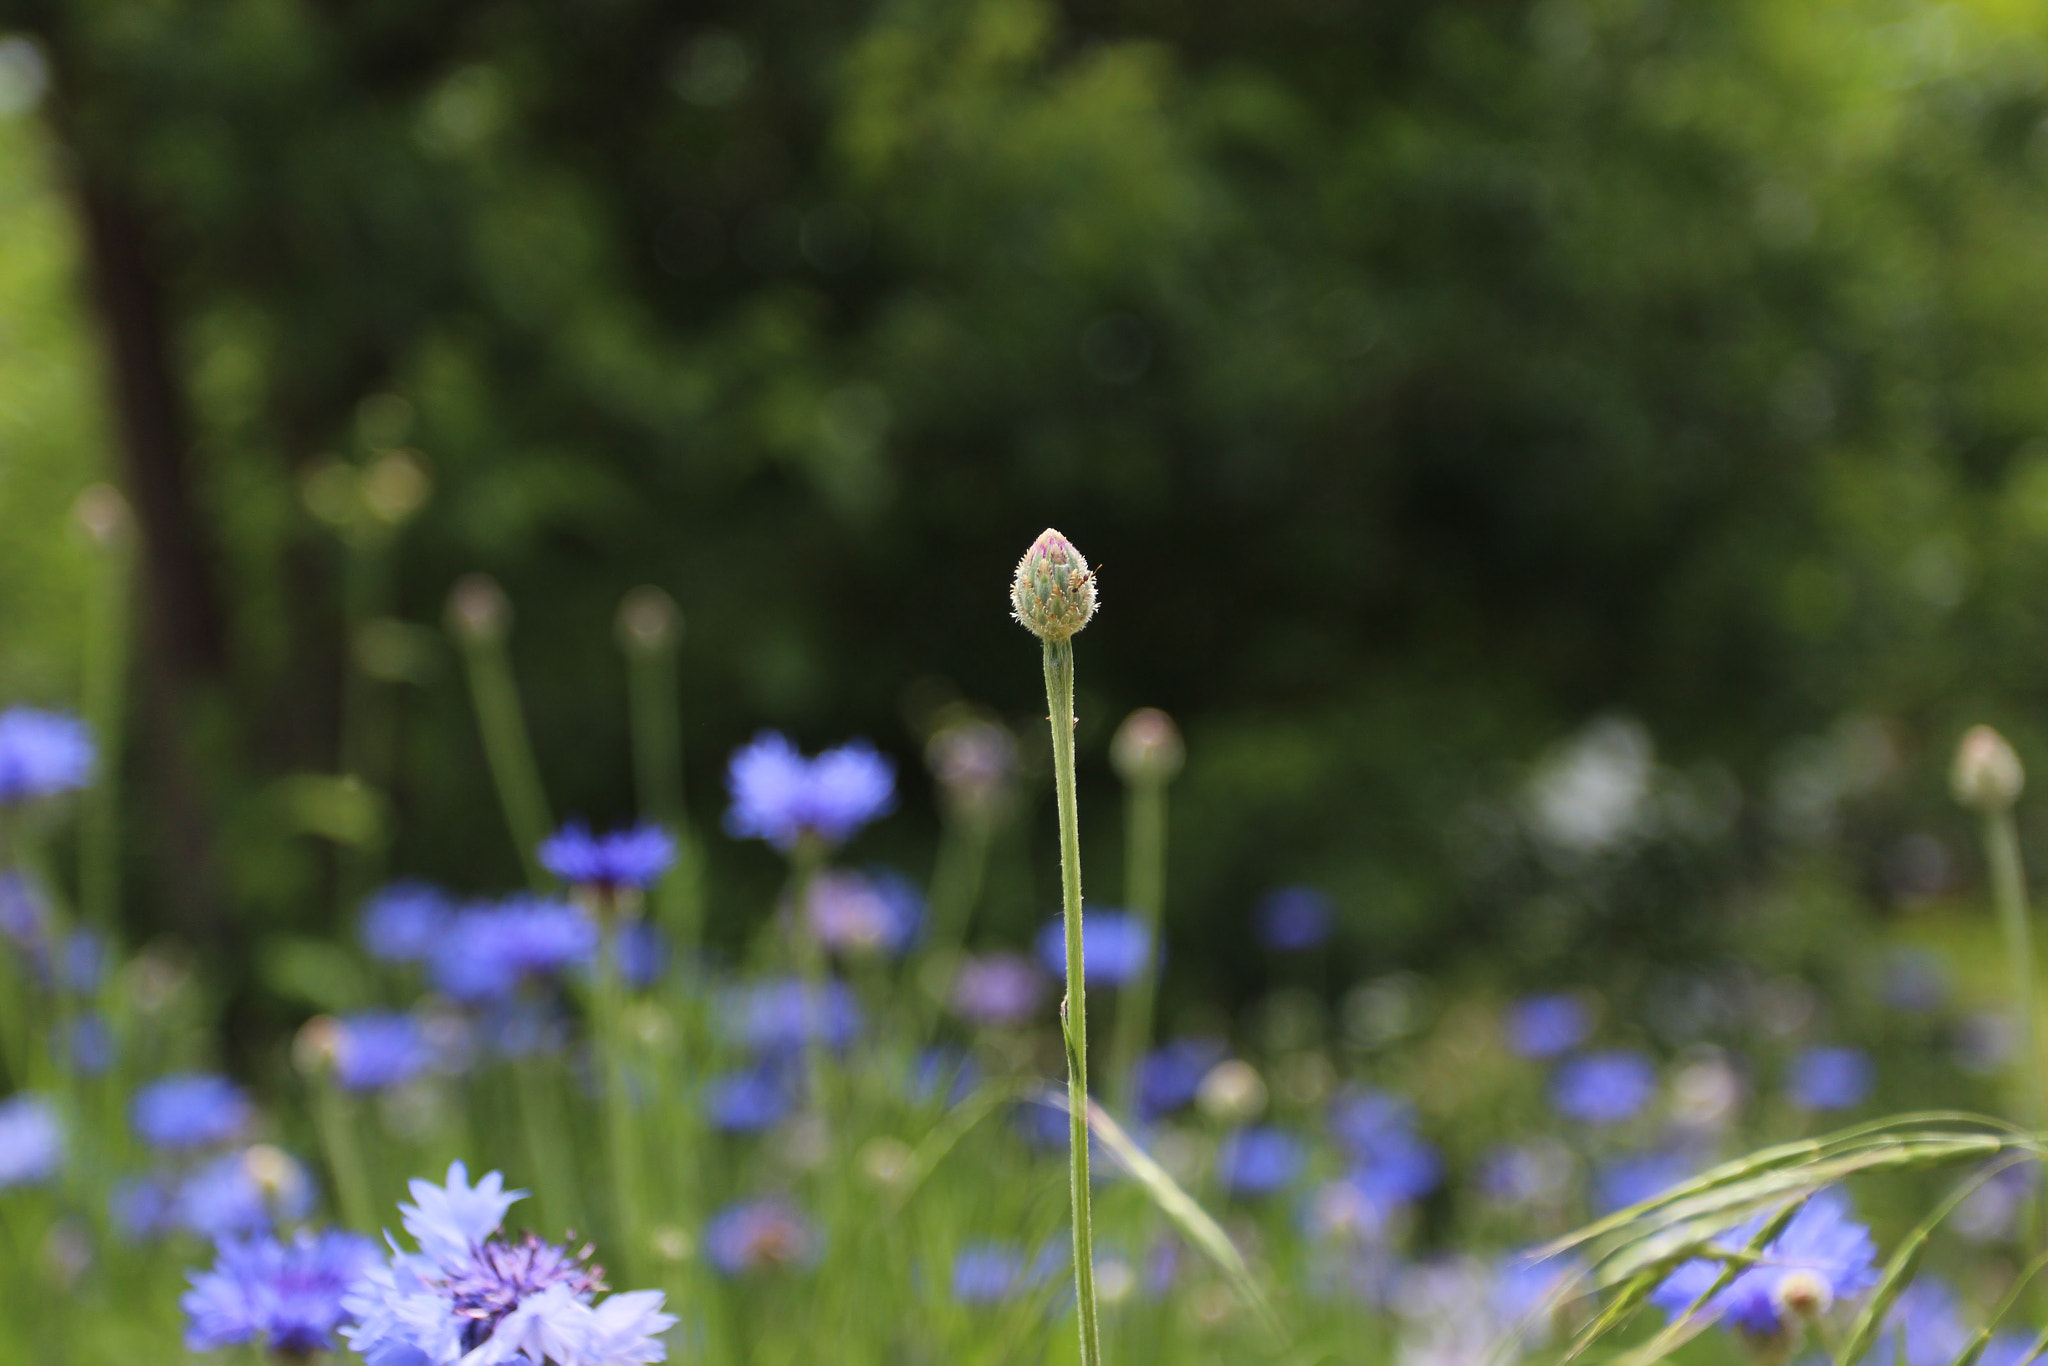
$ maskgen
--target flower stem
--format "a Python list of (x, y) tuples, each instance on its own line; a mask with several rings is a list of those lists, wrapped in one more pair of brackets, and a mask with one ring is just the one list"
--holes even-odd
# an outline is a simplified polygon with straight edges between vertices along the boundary
[(625, 922), (615, 912), (608, 917), (604, 943), (597, 967), (594, 1003), (598, 1049), (604, 1065), (604, 1112), (616, 1245), (611, 1255), (628, 1281), (634, 1279), (641, 1261), (639, 1151), (627, 1053), (629, 1045), (625, 1016), (627, 993), (618, 965)]
[(512, 837), (530, 882), (537, 889), (551, 885), (538, 860), (538, 849), (552, 825), (508, 655), (502, 638), (473, 637), (463, 640), (463, 655), (480, 733), (492, 778)]
[(1082, 1366), (1101, 1366), (1101, 1352), (1092, 1258), (1089, 1159), (1085, 977), (1079, 842), (1074, 753), (1074, 670), (1071, 640), (1043, 641), (1043, 663), (1053, 750), (1060, 838), (1067, 992), (1062, 1011), (1068, 1067), (1068, 1095), (1070, 1118), (1070, 1182), (1075, 1280)]
[(132, 563), (124, 539), (110, 538), (96, 556), (84, 609), (85, 648), (81, 666), (81, 709), (94, 734), (99, 751), (93, 782), (82, 797), (79, 814), (79, 901), (84, 923), (109, 936), (116, 926), (120, 863), (120, 774), (123, 745)]
[(357, 1231), (368, 1233), (379, 1227), (372, 1205), (362, 1154), (348, 1103), (331, 1073), (315, 1080), (315, 1118), (321, 1144), (333, 1177), (342, 1224)]
[(1141, 779), (1128, 784), (1126, 812), (1126, 898), (1129, 909), (1144, 927), (1148, 951), (1134, 979), (1120, 995), (1113, 1051), (1111, 1077), (1118, 1115), (1132, 1116), (1137, 1068), (1150, 1043), (1157, 983), (1158, 948), (1162, 924), (1167, 819), (1166, 784), (1163, 780)]
[(673, 637), (627, 650), (629, 714), (636, 796), (641, 816), (665, 826), (676, 840), (677, 860), (652, 891), (657, 918), (671, 932), (685, 958), (694, 953), (701, 935), (701, 876), (693, 836), (686, 818), (682, 784), (682, 740), (678, 710), (677, 645)]
[[(2019, 1016), (2023, 1042), (2020, 1060), (2026, 1075), (2021, 1086), (2021, 1122), (2029, 1128), (2038, 1128), (2048, 1121), (2048, 1056), (2044, 1051), (2035, 993), (2036, 967), (2023, 869), (2014, 821), (2009, 806), (1986, 810), (1984, 836), (1994, 902), (2012, 971), (2013, 1005)], [(2048, 1203), (2035, 1196), (2033, 1222), (2044, 1245), (2048, 1245)]]

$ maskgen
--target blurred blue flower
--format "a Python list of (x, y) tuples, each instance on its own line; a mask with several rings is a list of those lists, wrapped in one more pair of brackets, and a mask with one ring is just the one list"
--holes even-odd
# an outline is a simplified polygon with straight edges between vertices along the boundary
[(22, 1094), (0, 1102), (0, 1190), (17, 1185), (39, 1183), (51, 1179), (62, 1166), (64, 1152), (63, 1129), (55, 1110), (48, 1101), (38, 1096)]
[(670, 956), (667, 938), (658, 925), (648, 920), (635, 919), (618, 927), (610, 949), (621, 980), (631, 988), (645, 990), (659, 982), (667, 970)]
[(166, 1151), (184, 1151), (227, 1143), (240, 1135), (254, 1119), (253, 1107), (240, 1088), (223, 1076), (208, 1074), (176, 1074), (155, 1081), (138, 1090), (131, 1105), (131, 1121), (136, 1134), (151, 1147)]
[(370, 1011), (342, 1017), (335, 1022), (335, 1077), (344, 1088), (354, 1091), (380, 1090), (404, 1085), (425, 1071), (434, 1062), (434, 1052), (419, 1022), (408, 1013), (384, 1011)]
[(956, 1047), (942, 1045), (922, 1050), (916, 1057), (909, 1079), (909, 1095), (917, 1103), (928, 1103), (942, 1096), (946, 1107), (956, 1106), (971, 1096), (981, 1080), (980, 1067), (971, 1055)]
[(1027, 957), (1013, 953), (998, 953), (964, 959), (955, 975), (950, 996), (953, 1012), (970, 1024), (999, 1026), (1023, 1024), (1035, 1016), (1048, 994), (1049, 983), (1043, 972)]
[(543, 868), (566, 883), (612, 892), (621, 889), (646, 889), (657, 883), (678, 856), (675, 839), (658, 825), (647, 823), (595, 835), (586, 823), (572, 820), (539, 845), (538, 856)]
[(1583, 1001), (1573, 995), (1556, 993), (1526, 997), (1511, 1005), (1505, 1020), (1507, 1042), (1512, 1051), (1525, 1058), (1540, 1059), (1555, 1057), (1577, 1047), (1591, 1033), (1592, 1013)]
[(1904, 1289), (1886, 1316), (1884, 1328), (1863, 1360), (1863, 1366), (1894, 1366), (1901, 1361), (1900, 1338), (1903, 1334), (1903, 1366), (1947, 1366), (1961, 1356), (1973, 1336), (1964, 1321), (1953, 1294), (1942, 1281), (1921, 1275)]
[(90, 728), (73, 716), (15, 706), (0, 713), (0, 804), (13, 804), (87, 786), (94, 762), (95, 748)]
[(89, 995), (97, 990), (103, 977), (107, 955), (106, 945), (99, 935), (88, 929), (78, 929), (67, 936), (62, 957), (62, 984), (72, 992), (82, 995)]
[(1830, 1111), (1854, 1108), (1867, 1098), (1875, 1082), (1875, 1068), (1868, 1054), (1859, 1049), (1844, 1047), (1818, 1047), (1805, 1050), (1794, 1058), (1788, 1079), (1788, 1097), (1795, 1108), (1811, 1111)]
[[(1762, 1262), (1743, 1271), (1707, 1302), (1703, 1314), (1758, 1336), (1772, 1335), (1787, 1325), (1780, 1292), (1790, 1278), (1798, 1277), (1821, 1294), (1823, 1306), (1842, 1301), (1877, 1284), (1876, 1247), (1866, 1229), (1851, 1220), (1846, 1198), (1831, 1188), (1812, 1197), (1762, 1252)], [(1650, 1296), (1652, 1302), (1674, 1316), (1680, 1315), (1721, 1276), (1721, 1263), (1697, 1258), (1680, 1266)], [(1731, 1249), (1743, 1249), (1772, 1218), (1767, 1210), (1719, 1237), (1718, 1244)]]
[(1599, 1213), (1606, 1214), (1647, 1200), (1696, 1174), (1700, 1164), (1689, 1155), (1675, 1150), (1632, 1155), (1616, 1159), (1601, 1166), (1594, 1178), (1595, 1205)]
[(754, 1133), (773, 1127), (787, 1117), (795, 1104), (791, 1085), (779, 1068), (757, 1067), (743, 1071), (714, 1077), (706, 1083), (704, 1093), (705, 1112), (713, 1127), (727, 1133)]
[(116, 1182), (109, 1194), (109, 1213), (115, 1227), (130, 1241), (138, 1241), (159, 1235), (171, 1227), (171, 1214), (175, 1201), (175, 1192), (162, 1178), (150, 1176), (124, 1178)]
[(829, 981), (821, 994), (813, 992), (800, 978), (786, 977), (752, 983), (725, 991), (715, 1014), (717, 1025), (727, 1038), (765, 1055), (799, 1053), (811, 1038), (821, 1039), (830, 1049), (844, 1050), (860, 1032), (861, 1016), (854, 997), (842, 982)]
[(88, 1011), (72, 1019), (68, 1025), (64, 1053), (69, 1065), (84, 1076), (101, 1076), (113, 1063), (115, 1056), (115, 1039), (107, 1018), (97, 1011)]
[(1907, 1013), (1924, 1014), (1939, 1010), (1948, 998), (1949, 974), (1946, 960), (1936, 953), (1921, 949), (1903, 948), (1890, 953), (1884, 964), (1882, 993), (1885, 1003), (1893, 1009)]
[(1065, 1152), (1068, 1147), (1070, 1136), (1069, 1114), (1065, 1108), (1039, 1099), (1026, 1099), (1012, 1108), (1012, 1123), (1020, 1138), (1031, 1147)]
[(1304, 1169), (1307, 1154), (1298, 1137), (1278, 1128), (1259, 1126), (1239, 1130), (1227, 1136), (1219, 1148), (1216, 1163), (1217, 1182), (1226, 1194), (1244, 1199), (1270, 1195), (1293, 1183)]
[(444, 1186), (418, 1179), (409, 1184), (414, 1203), (400, 1206), (403, 1224), (420, 1251), (394, 1250), (388, 1262), (371, 1265), (343, 1298), (343, 1336), (354, 1351), (376, 1366), (445, 1366), (549, 1362), (588, 1366), (635, 1366), (664, 1360), (667, 1351), (660, 1338), (677, 1320), (660, 1311), (664, 1295), (657, 1291), (617, 1293), (597, 1301), (604, 1288), (601, 1271), (587, 1264), (588, 1248), (577, 1254), (529, 1233), (515, 1242), (499, 1235), (506, 1210), (524, 1193), (506, 1192), (496, 1171), (470, 1187), (464, 1164), (452, 1163)]
[(1353, 1090), (1339, 1097), (1332, 1107), (1329, 1122), (1331, 1133), (1353, 1164), (1349, 1179), (1374, 1199), (1390, 1206), (1421, 1199), (1442, 1181), (1442, 1161), (1434, 1146), (1416, 1133), (1413, 1108), (1406, 1101), (1379, 1091)]
[(1994, 1171), (1964, 1198), (1949, 1221), (1949, 1227), (1965, 1240), (1980, 1243), (1997, 1241), (2008, 1237), (2016, 1230), (2021, 1211), (2032, 1198), (2040, 1182), (2041, 1168), (2030, 1161), (2005, 1166)]
[(364, 903), (358, 927), (359, 938), (366, 951), (379, 960), (393, 962), (426, 962), (434, 958), (455, 914), (454, 904), (443, 892), (427, 883), (409, 880), (393, 883), (372, 894)]
[(2048, 1359), (2048, 1355), (2029, 1355), (2036, 1335), (2032, 1331), (2024, 1332), (2004, 1330), (1993, 1335), (1978, 1358), (1976, 1366), (2032, 1366)]
[(726, 781), (731, 802), (723, 825), (734, 838), (758, 838), (787, 853), (807, 834), (833, 846), (844, 842), (864, 826), (894, 808), (894, 765), (865, 741), (857, 740), (807, 759), (779, 732), (765, 731), (731, 757)]
[(1560, 1064), (1552, 1080), (1551, 1099), (1560, 1114), (1583, 1123), (1604, 1125), (1622, 1122), (1639, 1114), (1654, 1096), (1658, 1085), (1657, 1069), (1648, 1057), (1634, 1050), (1610, 1050), (1573, 1056)]
[(1505, 1205), (1517, 1205), (1553, 1202), (1561, 1198), (1571, 1179), (1574, 1163), (1569, 1150), (1558, 1144), (1498, 1144), (1484, 1155), (1476, 1175), (1479, 1189), (1491, 1199)]
[(469, 1003), (502, 1000), (515, 994), (522, 982), (561, 974), (569, 968), (591, 964), (598, 947), (599, 931), (590, 915), (564, 902), (529, 896), (516, 896), (494, 906), (468, 908), (458, 913), (443, 933), (434, 955), (432, 969), (435, 984), (452, 998)]
[(1585, 1272), (1583, 1263), (1563, 1255), (1540, 1258), (1525, 1252), (1505, 1254), (1494, 1263), (1494, 1288), (1490, 1297), (1492, 1311), (1512, 1330), (1525, 1333), (1542, 1328), (1550, 1310), (1560, 1307), (1561, 1300)]
[(1335, 928), (1334, 906), (1328, 895), (1317, 889), (1305, 886), (1287, 886), (1268, 892), (1254, 909), (1254, 930), (1261, 944), (1275, 952), (1299, 952), (1319, 947), (1329, 939)]
[(1133, 1102), (1139, 1119), (1149, 1121), (1164, 1117), (1193, 1103), (1204, 1077), (1229, 1055), (1227, 1046), (1219, 1040), (1196, 1038), (1173, 1039), (1144, 1056), (1138, 1063), (1134, 1084)]
[(47, 959), (49, 947), (48, 912), (38, 893), (23, 874), (14, 870), (0, 872), (0, 934), (31, 960)]
[(723, 1208), (707, 1225), (704, 1240), (707, 1256), (720, 1272), (732, 1278), (762, 1269), (804, 1268), (814, 1264), (821, 1250), (821, 1239), (811, 1222), (790, 1202), (773, 1196), (740, 1201)]
[(278, 1359), (300, 1359), (336, 1348), (336, 1333), (343, 1320), (342, 1298), (360, 1274), (380, 1259), (378, 1244), (356, 1233), (330, 1229), (317, 1234), (301, 1229), (289, 1243), (270, 1236), (222, 1241), (211, 1270), (189, 1272), (191, 1287), (179, 1301), (187, 1319), (185, 1345), (191, 1351), (207, 1351), (247, 1344), (263, 1347)]
[[(1083, 955), (1086, 983), (1090, 986), (1116, 986), (1133, 980), (1155, 956), (1150, 930), (1134, 915), (1120, 910), (1089, 908), (1083, 914)], [(1065, 925), (1062, 919), (1054, 919), (1041, 930), (1036, 945), (1040, 960), (1056, 978), (1064, 982), (1066, 971)]]
[(158, 1215), (163, 1227), (173, 1227), (210, 1238), (257, 1234), (301, 1220), (311, 1211), (316, 1194), (312, 1178), (303, 1165), (274, 1146), (257, 1145), (214, 1157), (175, 1183)]
[(961, 1303), (975, 1305), (997, 1304), (1012, 1299), (1025, 1285), (1026, 1258), (1022, 1249), (1012, 1244), (978, 1243), (962, 1247), (954, 1259), (951, 1282), (953, 1297)]
[(875, 869), (865, 873), (830, 869), (812, 878), (806, 900), (805, 924), (821, 945), (834, 952), (901, 954), (911, 945), (921, 925), (925, 908), (922, 895), (908, 880), (890, 869)]

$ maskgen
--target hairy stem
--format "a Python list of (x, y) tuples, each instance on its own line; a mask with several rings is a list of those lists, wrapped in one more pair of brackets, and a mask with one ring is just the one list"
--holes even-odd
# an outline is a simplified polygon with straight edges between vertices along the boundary
[(1126, 813), (1126, 896), (1128, 908), (1144, 927), (1150, 948), (1134, 979), (1120, 996), (1111, 1072), (1117, 1113), (1127, 1117), (1133, 1114), (1137, 1068), (1150, 1042), (1156, 991), (1165, 873), (1166, 825), (1166, 783), (1156, 779), (1141, 779), (1128, 785)]

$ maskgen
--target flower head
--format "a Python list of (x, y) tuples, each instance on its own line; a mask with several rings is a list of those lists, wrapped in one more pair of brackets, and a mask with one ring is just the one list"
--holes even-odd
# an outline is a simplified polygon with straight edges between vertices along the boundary
[(1335, 927), (1335, 913), (1330, 897), (1317, 889), (1305, 886), (1285, 886), (1267, 893), (1255, 907), (1253, 915), (1254, 929), (1260, 943), (1274, 952), (1301, 952), (1319, 947), (1329, 939)]
[(358, 927), (359, 940), (373, 957), (389, 962), (425, 962), (434, 957), (436, 949), (456, 912), (452, 901), (437, 888), (421, 881), (401, 881), (387, 886), (372, 894), (364, 903)]
[(220, 1242), (212, 1269), (188, 1274), (192, 1286), (179, 1301), (188, 1319), (184, 1342), (189, 1350), (204, 1351), (255, 1343), (280, 1358), (302, 1357), (336, 1347), (335, 1334), (345, 1317), (341, 1301), (355, 1280), (380, 1258), (377, 1245), (369, 1239), (343, 1230), (300, 1231), (287, 1243), (270, 1236)]
[(644, 823), (628, 828), (595, 835), (584, 822), (571, 821), (541, 844), (537, 855), (545, 869), (565, 882), (612, 893), (622, 889), (645, 889), (653, 886), (677, 859), (676, 840), (658, 825)]
[(0, 1191), (12, 1186), (48, 1181), (62, 1166), (64, 1149), (62, 1124), (49, 1102), (36, 1095), (18, 1095), (0, 1102)]
[(1592, 1029), (1592, 1014), (1583, 1000), (1566, 992), (1523, 997), (1509, 1009), (1505, 1022), (1506, 1039), (1510, 1049), (1521, 1057), (1535, 1059), (1551, 1058), (1567, 1052), (1584, 1041)]
[(981, 820), (1001, 812), (1009, 797), (1017, 761), (1015, 737), (1000, 723), (978, 719), (966, 719), (947, 724), (933, 734), (927, 744), (926, 763), (953, 809)]
[(806, 927), (827, 950), (848, 954), (881, 953), (894, 956), (902, 954), (914, 940), (923, 918), (924, 900), (910, 881), (887, 869), (863, 873), (828, 869), (811, 880), (805, 900)]
[(951, 1009), (962, 1019), (976, 1025), (1015, 1025), (1031, 1020), (1045, 1000), (1049, 984), (1044, 974), (1029, 958), (1017, 953), (998, 953), (964, 959), (955, 975), (950, 994)]
[[(1083, 958), (1088, 986), (1115, 986), (1134, 980), (1155, 956), (1151, 932), (1140, 918), (1120, 910), (1094, 909), (1083, 912)], [(1049, 971), (1064, 981), (1066, 970), (1066, 945), (1064, 921), (1056, 919), (1042, 928), (1037, 940), (1038, 955)]]
[(436, 985), (455, 999), (473, 1003), (510, 998), (524, 981), (557, 975), (570, 968), (590, 963), (598, 950), (599, 928), (587, 914), (564, 902), (520, 895), (495, 906), (468, 908), (455, 916), (440, 939), (431, 967)]
[(1064, 642), (1086, 626), (1099, 604), (1096, 576), (1081, 553), (1056, 530), (1048, 528), (1034, 541), (1019, 562), (1012, 582), (1011, 599), (1014, 619), (1047, 643)]
[(1134, 1106), (1140, 1119), (1149, 1120), (1163, 1117), (1194, 1103), (1204, 1078), (1228, 1055), (1228, 1049), (1220, 1040), (1201, 1038), (1179, 1038), (1170, 1041), (1149, 1053), (1139, 1061), (1134, 1082)]
[(961, 1248), (954, 1260), (951, 1281), (953, 1298), (964, 1304), (985, 1305), (1001, 1303), (1013, 1297), (1024, 1286), (1027, 1263), (1022, 1249), (1011, 1245), (992, 1243), (976, 1243)]
[(1788, 1080), (1789, 1097), (1796, 1108), (1809, 1111), (1853, 1109), (1868, 1097), (1875, 1079), (1875, 1068), (1868, 1054), (1859, 1049), (1844, 1047), (1818, 1047), (1806, 1050), (1795, 1057)]
[(718, 1212), (705, 1230), (704, 1245), (712, 1264), (725, 1275), (735, 1277), (763, 1269), (807, 1267), (815, 1261), (821, 1249), (819, 1235), (808, 1219), (789, 1202), (772, 1196), (737, 1202)]
[(403, 1224), (420, 1251), (395, 1250), (387, 1263), (370, 1266), (341, 1303), (353, 1322), (341, 1329), (351, 1348), (376, 1366), (535, 1366), (638, 1366), (667, 1359), (660, 1337), (677, 1320), (661, 1311), (662, 1292), (645, 1291), (597, 1297), (606, 1291), (601, 1270), (588, 1262), (589, 1250), (573, 1252), (529, 1233), (515, 1242), (498, 1235), (505, 1213), (524, 1193), (504, 1191), (501, 1175), (493, 1171), (472, 1187), (464, 1164), (455, 1162), (441, 1187), (419, 1179), (409, 1184), (414, 1203), (400, 1205)]
[(1178, 728), (1169, 715), (1160, 709), (1146, 707), (1132, 712), (1119, 727), (1112, 739), (1110, 755), (1112, 767), (1126, 784), (1164, 784), (1177, 776), (1185, 763), (1185, 746)]
[(1419, 1200), (1440, 1183), (1444, 1166), (1436, 1148), (1416, 1132), (1414, 1109), (1403, 1099), (1379, 1091), (1352, 1090), (1337, 1098), (1328, 1117), (1331, 1133), (1353, 1164), (1349, 1179), (1375, 1200), (1390, 1206)]
[(73, 716), (16, 706), (0, 713), (0, 804), (13, 804), (84, 787), (89, 780), (95, 757), (95, 746), (89, 727)]
[(211, 1159), (168, 1188), (158, 1213), (159, 1229), (175, 1228), (213, 1238), (261, 1233), (305, 1217), (312, 1208), (316, 1193), (311, 1176), (297, 1160), (273, 1145), (257, 1144), (242, 1150), (225, 1153)]
[(1261, 1126), (1238, 1131), (1225, 1139), (1218, 1153), (1216, 1167), (1218, 1182), (1225, 1192), (1236, 1197), (1258, 1197), (1272, 1194), (1286, 1187), (1299, 1177), (1305, 1165), (1306, 1155), (1300, 1139), (1284, 1130)]
[(1951, 787), (1955, 799), (1964, 806), (1984, 812), (2002, 811), (2010, 807), (2024, 788), (2024, 772), (2016, 753), (2001, 734), (1989, 726), (1977, 725), (1964, 735), (1955, 756), (1951, 772)]
[(344, 1088), (354, 1091), (382, 1090), (404, 1085), (426, 1070), (434, 1060), (434, 1050), (418, 1020), (402, 1012), (373, 1011), (342, 1017), (335, 1022), (334, 1049), (335, 1077)]
[(254, 1118), (254, 1110), (244, 1092), (226, 1077), (210, 1074), (176, 1074), (151, 1083), (136, 1093), (131, 1108), (131, 1121), (137, 1135), (150, 1146), (165, 1151), (186, 1151), (229, 1142), (242, 1133)]
[[(1758, 1336), (1768, 1336), (1792, 1327), (1796, 1308), (1815, 1302), (1823, 1309), (1870, 1288), (1879, 1278), (1875, 1263), (1876, 1248), (1867, 1230), (1851, 1220), (1846, 1199), (1838, 1191), (1826, 1190), (1812, 1197), (1761, 1253), (1759, 1262), (1743, 1271), (1709, 1300), (1702, 1313)], [(1697, 1258), (1679, 1267), (1651, 1294), (1651, 1301), (1675, 1316), (1682, 1313), (1721, 1276), (1721, 1264)], [(1744, 1248), (1770, 1220), (1767, 1211), (1728, 1231), (1716, 1242), (1730, 1249)]]
[(715, 1017), (728, 1038), (764, 1055), (787, 1055), (801, 1051), (813, 1037), (834, 1049), (844, 1049), (860, 1030), (861, 1016), (852, 994), (841, 982), (830, 982), (818, 993), (799, 978), (787, 977), (750, 984), (727, 992)]
[(1552, 1102), (1561, 1114), (1584, 1123), (1602, 1125), (1622, 1122), (1637, 1115), (1654, 1096), (1657, 1086), (1657, 1069), (1647, 1056), (1632, 1050), (1613, 1050), (1580, 1055), (1566, 1060), (1558, 1069), (1552, 1081)]
[(759, 1066), (743, 1071), (714, 1077), (705, 1084), (704, 1099), (705, 1111), (713, 1127), (727, 1133), (754, 1133), (771, 1128), (789, 1115), (794, 1102), (793, 1088), (780, 1070), (770, 1066)]
[(856, 740), (807, 759), (779, 732), (764, 731), (731, 758), (726, 779), (731, 802), (725, 818), (725, 830), (735, 838), (758, 838), (787, 853), (806, 835), (836, 846), (894, 807), (894, 764), (865, 741)]

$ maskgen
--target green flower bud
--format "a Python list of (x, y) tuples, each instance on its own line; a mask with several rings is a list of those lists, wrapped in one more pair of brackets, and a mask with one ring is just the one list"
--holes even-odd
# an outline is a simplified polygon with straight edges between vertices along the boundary
[(452, 587), (447, 604), (447, 622), (452, 633), (465, 643), (501, 642), (509, 632), (511, 621), (511, 605), (496, 581), (487, 574), (475, 572), (464, 576)]
[(1979, 725), (1967, 732), (1959, 745), (1951, 772), (1951, 786), (1954, 797), (1961, 805), (1983, 812), (1995, 812), (2009, 809), (2024, 788), (2024, 773), (2018, 757), (2003, 736), (1989, 726)]
[(1185, 757), (1184, 745), (1177, 726), (1165, 712), (1155, 708), (1141, 708), (1129, 714), (1111, 740), (1110, 757), (1112, 766), (1122, 780), (1132, 784), (1169, 782), (1181, 772)]
[(616, 621), (617, 636), (622, 646), (634, 656), (655, 656), (670, 648), (678, 637), (682, 628), (681, 614), (673, 598), (661, 588), (650, 584), (631, 589), (622, 599)]
[(1057, 531), (1049, 528), (1037, 538), (1018, 564), (1011, 592), (1014, 618), (1044, 641), (1055, 644), (1069, 639), (1087, 624), (1098, 606), (1095, 577), (1081, 553)]

